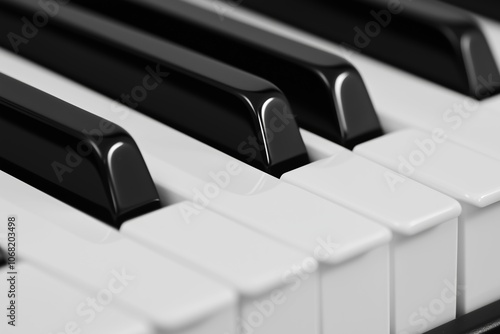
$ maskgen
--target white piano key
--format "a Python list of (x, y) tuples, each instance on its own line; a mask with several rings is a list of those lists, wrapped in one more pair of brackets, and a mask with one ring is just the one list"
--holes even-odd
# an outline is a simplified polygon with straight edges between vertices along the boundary
[(37, 266), (57, 277), (96, 294), (98, 305), (105, 304), (108, 299), (147, 322), (163, 333), (199, 334), (232, 332), (236, 328), (237, 300), (233, 290), (155, 253), (128, 239), (112, 228), (23, 183), (0, 171), (0, 189), (9, 189), (0, 196), (0, 211), (2, 215), (15, 214), (18, 220), (19, 240), (17, 252), (18, 259)]
[[(120, 334), (151, 334), (155, 333), (154, 329), (145, 322), (128, 313), (121, 311), (112, 303), (94, 306), (92, 300), (99, 291), (87, 292), (77, 289), (61, 280), (40, 270), (33, 265), (26, 263), (16, 263), (17, 279), (16, 311), (17, 315), (15, 327), (8, 324), (4, 318), (0, 325), (1, 332), (5, 334), (28, 333), (58, 334), (63, 333)], [(0, 267), (0, 288), (3, 293), (10, 289), (6, 278), (10, 277), (8, 267)], [(8, 300), (6, 292), (1, 294), (2, 305), (8, 305)]]
[(381, 137), (355, 147), (354, 151), (395, 171), (399, 171), (414, 179), (458, 200), (462, 206), (463, 212), (459, 218), (458, 269), (458, 315), (468, 313), (500, 298), (500, 269), (497, 264), (500, 251), (500, 244), (498, 240), (500, 229), (498, 222), (500, 215), (500, 161), (491, 158), (451, 142), (438, 141), (427, 133), (414, 130), (402, 130)]
[[(120, 231), (159, 252), (187, 263), (236, 290), (240, 297), (240, 315), (242, 332), (251, 332), (257, 334), (288, 333), (320, 333), (320, 325), (319, 274), (317, 270), (318, 265), (315, 259), (233, 222), (230, 220), (208, 210), (193, 218), (188, 225), (181, 214), (183, 205), (193, 205), (193, 203), (182, 202), (139, 217), (125, 223), (121, 226)], [(298, 289), (290, 282), (298, 278), (301, 284)], [(302, 270), (303, 279), (297, 274), (288, 277), (295, 270)]]
[[(0, 70), (28, 84), (118, 124), (130, 133), (140, 148), (164, 202), (171, 203), (186, 200), (199, 204), (194, 208), (184, 208), (183, 213), (186, 220), (203, 212), (206, 207), (232, 220), (287, 244), (316, 258), (319, 262), (321, 278), (322, 330), (356, 333), (365, 332), (386, 333), (389, 325), (389, 264), (388, 243), (391, 237), (391, 231), (359, 215), (261, 172), (229, 157), (187, 136), (41, 67), (14, 55), (0, 50)], [(356, 291), (349, 291), (335, 281), (352, 273), (349, 287), (356, 287)], [(357, 293), (360, 286), (367, 290), (364, 295)], [(358, 272), (371, 272), (369, 276), (353, 274)], [(338, 297), (350, 295), (349, 302)], [(330, 248), (328, 254), (324, 252), (322, 247)], [(370, 321), (359, 321), (360, 317)]]
[[(224, 12), (225, 17), (231, 18), (299, 42), (347, 58), (357, 69), (363, 78), (383, 127), (385, 131), (393, 131), (406, 128), (415, 128), (430, 132), (441, 128), (451, 140), (470, 148), (496, 158), (500, 159), (500, 148), (497, 144), (500, 140), (500, 116), (498, 112), (500, 97), (495, 97), (479, 102), (449, 89), (363, 55), (359, 51), (334, 43), (291, 26), (238, 6), (231, 6), (230, 10)], [(490, 43), (500, 65), (498, 33), (491, 34), (487, 29), (485, 35), (490, 38)], [(213, 6), (212, 1), (206, 0), (181, 0), (200, 6), (217, 14), (217, 6)]]
[[(382, 124), (385, 131), (394, 131), (406, 128), (413, 128), (432, 133), (441, 133), (452, 141), (500, 160), (500, 148), (496, 143), (500, 142), (500, 116), (497, 109), (490, 103), (498, 97), (492, 97), (480, 102), (404, 72), (378, 62), (356, 54), (351, 60), (363, 76)], [(381, 74), (385, 80), (380, 82)]]
[(444, 305), (443, 310), (424, 329), (414, 323), (415, 312), (435, 298), (439, 299), (445, 282), (456, 282), (457, 268), (457, 219), (461, 210), (458, 202), (440, 193), (377, 164), (331, 142), (308, 141), (313, 135), (303, 137), (307, 148), (315, 147), (314, 152), (337, 152), (328, 157), (284, 174), (281, 179), (362, 214), (390, 228), (393, 232), (394, 238), (391, 243), (391, 280), (392, 284), (391, 325), (391, 333), (420, 333), (455, 319), (456, 301), (455, 296), (450, 297)]
[(327, 158), (338, 154), (343, 152), (344, 148), (324, 138), (304, 129), (300, 129), (300, 132), (307, 150), (309, 157), (311, 161), (315, 161)]

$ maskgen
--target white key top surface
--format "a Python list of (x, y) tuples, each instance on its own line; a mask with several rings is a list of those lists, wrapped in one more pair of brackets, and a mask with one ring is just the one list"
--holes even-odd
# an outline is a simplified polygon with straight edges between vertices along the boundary
[[(240, 303), (242, 327), (253, 333), (319, 333), (320, 319), (319, 281), (318, 264), (313, 258), (275, 241), (208, 210), (186, 222), (181, 213), (183, 205), (193, 205), (185, 201), (139, 217), (125, 223), (121, 226), (120, 231), (159, 252), (182, 261), (233, 288), (240, 294), (241, 299)], [(294, 277), (301, 277), (292, 273), (298, 268), (308, 277), (303, 280), (300, 290), (293, 290), (289, 281)]]
[(112, 294), (116, 303), (166, 333), (218, 333), (231, 332), (235, 327), (237, 301), (233, 290), (194, 271), (186, 268), (143, 247), (104, 224), (72, 208), (0, 171), (0, 188), (9, 190), (0, 196), (0, 211), (2, 215), (13, 214), (17, 216), (19, 234), (18, 259), (33, 264), (60, 278), (93, 292), (105, 289), (116, 292), (122, 287), (121, 292)]
[[(207, 207), (232, 220), (287, 244), (316, 258), (320, 264), (321, 281), (322, 314), (323, 329), (336, 330), (344, 333), (369, 331), (382, 333), (387, 330), (389, 319), (389, 280), (387, 243), (392, 235), (389, 230), (361, 216), (291, 185), (287, 184), (231, 158), (195, 140), (58, 75), (12, 54), (0, 50), (0, 70), (11, 76), (118, 124), (131, 134), (141, 150), (164, 203), (191, 200), (199, 204), (198, 208), (188, 208), (183, 211), (186, 219), (198, 215)], [(368, 278), (356, 274), (349, 279), (344, 278), (351, 271), (369, 270), (374, 273)], [(318, 251), (325, 244), (329, 251), (318, 258)], [(364, 295), (353, 293), (362, 285), (367, 288)], [(350, 304), (338, 296), (351, 294)], [(339, 286), (338, 279), (344, 279), (349, 285)], [(371, 321), (360, 322), (358, 316), (364, 316)], [(331, 265), (342, 265), (343, 270)], [(326, 315), (335, 313), (336, 317)], [(213, 179), (218, 175), (218, 181)]]
[[(412, 333), (423, 332), (423, 328), (413, 324), (415, 315), (419, 308), (435, 298), (439, 299), (445, 282), (452, 284), (456, 281), (457, 271), (457, 218), (462, 210), (457, 201), (356, 154), (331, 142), (317, 138), (303, 130), (306, 147), (314, 152), (316, 157), (336, 152), (332, 155), (284, 174), (281, 179), (305, 189), (362, 214), (379, 222), (393, 231), (394, 237), (391, 243), (391, 267), (392, 301), (391, 310), (392, 324), (391, 332), (398, 333), (406, 331)], [(442, 312), (432, 320), (432, 324), (426, 324), (425, 331), (455, 319), (456, 299), (453, 294), (444, 305)]]
[(500, 229), (498, 222), (500, 215), (500, 161), (476, 152), (451, 142), (440, 141), (426, 133), (414, 130), (403, 130), (386, 135), (355, 147), (354, 151), (393, 170), (402, 172), (408, 176), (456, 199), (462, 204), (463, 212), (459, 218), (458, 283), (458, 314), (468, 313), (500, 298), (500, 268), (491, 264), (497, 262), (497, 255), (500, 251), (500, 244), (498, 240)]
[[(109, 298), (110, 293), (107, 289), (95, 290), (90, 293), (78, 289), (53, 276), (46, 273), (28, 263), (16, 263), (17, 294), (15, 298), (16, 306), (16, 317), (15, 326), (9, 325), (5, 319), (0, 323), (0, 331), (5, 334), (34, 333), (52, 334), (69, 333), (116, 334), (155, 334), (154, 329), (143, 321), (138, 319), (129, 313), (125, 313), (117, 308), (113, 300)], [(10, 284), (6, 279), (11, 277), (7, 266), (0, 267), (0, 288), (2, 292), (10, 291)], [(8, 305), (7, 293), (1, 294), (2, 305)]]
[(315, 161), (320, 160), (331, 157), (343, 152), (344, 148), (324, 138), (304, 129), (300, 129), (300, 132), (307, 150), (309, 157), (311, 161)]
[[(328, 142), (331, 152), (337, 150), (335, 154), (284, 174), (281, 179), (305, 189), (362, 214), (383, 224), (398, 234), (413, 235), (447, 221), (458, 217), (460, 213), (460, 205), (453, 199), (392, 171), (370, 160), (356, 154), (332, 142)], [(305, 141), (308, 148), (315, 144), (308, 142), (306, 137)], [(398, 183), (404, 183), (404, 187), (398, 187)]]

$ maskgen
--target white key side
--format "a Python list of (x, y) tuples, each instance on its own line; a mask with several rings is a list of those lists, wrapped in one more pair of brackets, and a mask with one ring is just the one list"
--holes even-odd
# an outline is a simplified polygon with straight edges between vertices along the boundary
[(446, 300), (445, 307), (425, 329), (415, 325), (415, 315), (421, 306), (441, 297), (441, 291), (446, 282), (455, 284), (457, 277), (457, 218), (462, 210), (458, 202), (440, 193), (390, 170), (333, 143), (302, 130), (307, 149), (312, 151), (319, 160), (284, 174), (281, 179), (362, 214), (391, 229), (394, 237), (391, 243), (391, 333), (420, 333), (455, 319), (456, 299), (454, 293)]
[[(452, 197), (459, 201), (463, 208), (463, 213), (459, 218), (458, 241), (458, 315), (462, 315), (494, 301), (500, 299), (500, 269), (491, 263), (497, 263), (497, 255), (500, 251), (500, 243), (498, 243), (500, 210), (500, 162), (494, 159), (451, 142), (442, 141), (423, 132), (415, 130), (402, 130), (381, 137), (355, 147), (354, 152), (394, 170)], [(405, 186), (403, 182), (397, 186)]]

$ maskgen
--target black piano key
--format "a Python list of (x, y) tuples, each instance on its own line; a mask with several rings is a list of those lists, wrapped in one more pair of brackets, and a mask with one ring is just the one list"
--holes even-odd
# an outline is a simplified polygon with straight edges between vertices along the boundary
[(459, 92), (480, 100), (498, 93), (500, 89), (498, 83), (489, 88), (493, 91), (486, 94), (483, 86), (484, 82), (499, 82), (500, 75), (491, 51), (480, 28), (470, 15), (452, 6), (432, 0), (403, 0), (399, 1), (377, 0), (341, 0), (337, 1), (323, 0), (244, 0), (241, 5), (262, 13), (371, 56)]
[(106, 222), (117, 227), (125, 220), (160, 207), (159, 196), (140, 152), (134, 141), (126, 131), (114, 124), (0, 73), (0, 164), (0, 169), (48, 194)]
[(5, 252), (2, 248), (1, 246), (0, 248), (0, 267), (5, 266), (7, 263), (7, 257)]
[(496, 20), (500, 20), (500, 2), (497, 0), (473, 0), (475, 1), (467, 0), (442, 0), (442, 1), (462, 8), (491, 18)]
[[(70, 4), (57, 6), (57, 14), (48, 19), (49, 23), (38, 31), (28, 42), (17, 45), (19, 54), (61, 73), (187, 134), (275, 176), (305, 164), (309, 161), (298, 127), (284, 95), (270, 82), (191, 51), (130, 26)], [(16, 52), (9, 40), (8, 34), (14, 32), (21, 34), (26, 23), (20, 18), (25, 17), (32, 18), (40, 9), (37, 0), (5, 0), (0, 3), (0, 45)]]
[(500, 301), (498, 301), (472, 312), (459, 317), (456, 319), (427, 332), (424, 334), (495, 334), (500, 333)]
[(383, 134), (379, 122), (363, 82), (359, 74), (351, 64), (342, 58), (241, 23), (226, 17), (222, 22), (214, 13), (182, 1), (144, 0), (73, 0), (73, 2), (146, 31), (267, 79), (277, 85), (286, 95), (301, 127), (349, 148)]

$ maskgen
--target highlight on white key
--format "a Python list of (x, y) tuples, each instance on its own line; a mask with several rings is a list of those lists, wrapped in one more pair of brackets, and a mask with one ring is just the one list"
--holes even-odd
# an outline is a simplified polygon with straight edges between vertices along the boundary
[(224, 169), (217, 171), (212, 171), (207, 174), (212, 181), (213, 182), (207, 182), (200, 186), (192, 189), (193, 196), (191, 202), (183, 202), (178, 205), (178, 207), (184, 220), (187, 224), (191, 224), (193, 216), (197, 216), (209, 206), (210, 202), (220, 195), (222, 190), (226, 189), (230, 184), (234, 178), (241, 174), (243, 170), (239, 161), (235, 160), (229, 160), (226, 164)]

